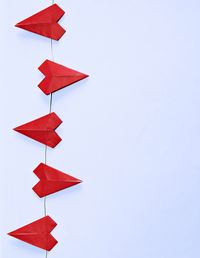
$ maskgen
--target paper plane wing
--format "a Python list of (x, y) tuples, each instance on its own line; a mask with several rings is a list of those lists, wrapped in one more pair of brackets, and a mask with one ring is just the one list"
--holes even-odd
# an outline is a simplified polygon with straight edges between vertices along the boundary
[(58, 90), (77, 82), (87, 77), (88, 77), (88, 75), (66, 67), (57, 63), (53, 62), (49, 60), (45, 60), (42, 64), (38, 69), (44, 74), (45, 78), (41, 81), (39, 85), (38, 85), (41, 90), (47, 95)]
[(56, 192), (75, 185), (81, 183), (82, 181), (76, 178), (62, 172), (58, 170), (43, 163), (40, 163), (36, 169), (33, 171), (40, 180), (33, 188), (34, 192), (40, 197), (43, 197)]
[(58, 40), (62, 37), (65, 32), (65, 31), (58, 23), (58, 22), (64, 14), (65, 13), (57, 4), (53, 4), (47, 8), (35, 14), (16, 24), (15, 26), (34, 33), (56, 40)]
[(41, 143), (53, 148), (62, 140), (59, 136), (55, 131), (55, 130), (62, 122), (62, 120), (53, 112), (49, 114), (39, 118), (27, 123), (13, 129), (16, 131), (33, 139)]
[(35, 246), (43, 249), (49, 251), (57, 244), (57, 240), (49, 233), (56, 227), (57, 223), (51, 218), (52, 217), (46, 216), (29, 224), (20, 228), (9, 233), (7, 234), (9, 235), (25, 242)]

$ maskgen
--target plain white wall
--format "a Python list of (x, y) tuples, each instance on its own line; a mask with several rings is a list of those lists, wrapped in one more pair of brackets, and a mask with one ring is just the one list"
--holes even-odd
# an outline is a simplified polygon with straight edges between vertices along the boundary
[[(200, 207), (199, 203), (200, 189), (200, 71), (200, 54), (199, 17), (200, 5), (199, 0), (108, 0), (95, 1), (89, 0), (60, 0), (56, 2), (67, 12), (60, 23), (68, 30), (59, 42), (54, 42), (53, 47), (56, 62), (89, 74), (90, 78), (53, 94), (53, 109), (64, 122), (57, 130), (63, 140), (55, 149), (48, 150), (48, 164), (84, 180), (83, 184), (47, 197), (47, 213), (58, 222), (58, 226), (53, 232), (59, 243), (49, 254), (49, 258), (135, 258), (198, 258), (200, 254)], [(44, 161), (44, 146), (14, 132), (12, 128), (46, 114), (48, 110), (49, 98), (42, 93), (37, 86), (43, 77), (36, 68), (47, 58), (51, 58), (50, 40), (14, 27), (15, 23), (50, 5), (50, 1), (28, 0), (0, 0), (0, 22), (1, 38), (0, 42), (1, 86), (0, 112), (1, 118), (0, 156), (1, 180), (1, 225), (0, 232), (1, 258), (45, 258), (44, 251), (7, 236), (6, 233), (43, 216), (43, 201), (37, 197), (31, 189), (37, 180), (32, 171), (40, 162)]]

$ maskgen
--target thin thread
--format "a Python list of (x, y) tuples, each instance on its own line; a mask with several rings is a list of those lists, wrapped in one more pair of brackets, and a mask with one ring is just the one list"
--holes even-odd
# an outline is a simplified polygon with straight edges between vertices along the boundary
[[(43, 204), (44, 208), (44, 216), (48, 215), (47, 214), (47, 198), (45, 195)], [(49, 102), (49, 114), (51, 113), (52, 109), (53, 94), (51, 92)], [(47, 162), (47, 157), (48, 147), (49, 146), (45, 145), (44, 161), (45, 165)], [(51, 51), (52, 61), (54, 61), (53, 45), (53, 41), (51, 38), (50, 41)], [(46, 249), (45, 254), (45, 258), (48, 258), (48, 252)], [(54, 0), (52, 0), (52, 5), (54, 2)]]
[[(51, 92), (50, 96), (49, 105), (49, 113), (51, 113), (52, 107), (53, 94)], [(48, 215), (47, 214), (47, 199), (45, 195), (44, 200), (44, 216)], [(53, 41), (51, 38), (50, 41), (51, 51), (52, 61), (54, 61), (53, 46)], [(46, 165), (47, 161), (47, 153), (48, 147), (49, 146), (45, 145), (45, 153), (44, 162)], [(48, 258), (48, 252), (46, 249), (45, 254), (45, 258)], [(54, 0), (52, 0), (52, 4), (54, 4)]]
[[(52, 98), (53, 96), (51, 92), (50, 96), (49, 105), (49, 113), (51, 113), (52, 107)], [(47, 214), (47, 210), (46, 199), (46, 195), (44, 198), (44, 213), (45, 217)], [(47, 153), (48, 147), (49, 146), (45, 145), (45, 154), (44, 161), (45, 165), (47, 162)]]
[(53, 48), (53, 40), (51, 38), (51, 49), (52, 61), (54, 61), (54, 57)]
[[(45, 195), (43, 204), (44, 206), (44, 216), (48, 215), (47, 214), (47, 198)], [(49, 107), (49, 113), (51, 113), (52, 107), (52, 93), (50, 94)], [(49, 146), (45, 145), (45, 153), (44, 162), (46, 165), (47, 161), (47, 153), (48, 147)], [(48, 251), (45, 251), (45, 258), (48, 258)]]
[(48, 256), (48, 251), (45, 251), (45, 258), (49, 257)]

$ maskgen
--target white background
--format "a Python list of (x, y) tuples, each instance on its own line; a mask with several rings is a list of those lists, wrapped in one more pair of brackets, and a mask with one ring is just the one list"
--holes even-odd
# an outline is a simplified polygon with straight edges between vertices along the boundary
[[(82, 184), (55, 194), (47, 198), (47, 213), (59, 224), (52, 233), (60, 243), (48, 254), (50, 258), (199, 258), (200, 254), (200, 136), (200, 38), (199, 33), (200, 15), (200, 0), (83, 0), (60, 0), (56, 2), (67, 12), (60, 23), (68, 30), (60, 41), (53, 43), (55, 61), (64, 65), (89, 74), (90, 78), (53, 94), (53, 109), (64, 122), (57, 131), (63, 140), (56, 148), (48, 150), (48, 164), (83, 180)], [(39, 199), (30, 188), (38, 181), (32, 171), (39, 163), (44, 161), (44, 146), (12, 131), (12, 128), (48, 113), (49, 98), (41, 92), (37, 85), (43, 78), (37, 68), (46, 58), (51, 59), (50, 39), (15, 28), (14, 24), (51, 4), (50, 1), (28, 0), (0, 0), (1, 97), (0, 102), (1, 126), (0, 140), (1, 174), (1, 217), (0, 232), (1, 258), (45, 258), (45, 251), (29, 245), (10, 237), (5, 234), (43, 216), (43, 200)]]

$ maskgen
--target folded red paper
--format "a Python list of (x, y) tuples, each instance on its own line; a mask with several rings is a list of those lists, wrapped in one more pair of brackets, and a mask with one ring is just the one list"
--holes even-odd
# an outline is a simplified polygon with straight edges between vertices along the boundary
[(53, 112), (49, 114), (39, 118), (27, 123), (13, 129), (16, 131), (33, 139), (48, 146), (53, 148), (62, 140), (59, 136), (55, 131), (55, 130), (62, 122), (62, 120)]
[(55, 40), (59, 40), (63, 35), (65, 31), (58, 23), (58, 22), (65, 12), (56, 4), (53, 4), (47, 8), (35, 14), (16, 24), (15, 26), (32, 32)]
[(43, 197), (56, 192), (75, 185), (81, 183), (82, 181), (76, 178), (62, 172), (58, 170), (43, 163), (40, 163), (36, 169), (33, 171), (40, 180), (33, 188), (35, 192), (39, 197)]
[(70, 85), (83, 79), (87, 77), (88, 77), (88, 75), (66, 67), (57, 63), (53, 62), (49, 60), (45, 60), (42, 64), (38, 69), (43, 73), (45, 77), (38, 86), (47, 95), (58, 90)]
[(7, 234), (9, 235), (25, 242), (30, 244), (48, 251), (49, 251), (59, 242), (49, 233), (56, 227), (57, 223), (49, 216), (46, 216), (42, 218), (22, 227), (16, 230), (9, 233)]

